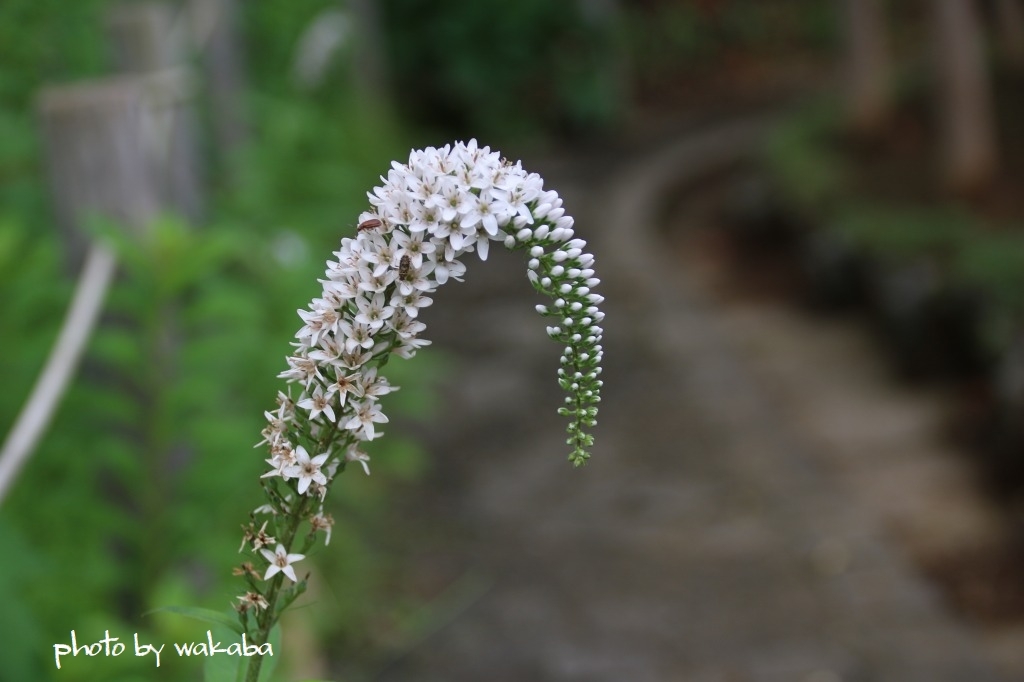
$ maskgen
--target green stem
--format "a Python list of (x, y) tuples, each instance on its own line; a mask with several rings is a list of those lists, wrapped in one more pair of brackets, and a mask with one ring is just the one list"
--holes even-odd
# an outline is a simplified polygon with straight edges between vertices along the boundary
[[(269, 590), (264, 595), (268, 605), (256, 617), (256, 630), (252, 635), (254, 645), (260, 645), (267, 642), (271, 631), (280, 615), (276, 610), (285, 576), (280, 573), (272, 579)], [(281, 538), (281, 542), (287, 549), (292, 547), (300, 525), (307, 516), (314, 496), (300, 496), (298, 506), (289, 511), (289, 523)], [(316, 452), (325, 452), (334, 445), (340, 434), (342, 438), (341, 447), (347, 447), (355, 440), (350, 433), (342, 431), (340, 415), (334, 426), (317, 443)], [(262, 654), (249, 659), (245, 678), (246, 682), (258, 682), (263, 660)], [(396, 334), (387, 347), (376, 357), (378, 367), (383, 366), (389, 358), (391, 351), (401, 343)]]
[[(285, 577), (283, 573), (279, 573), (273, 579), (269, 590), (265, 597), (268, 605), (257, 617), (257, 629), (253, 637), (253, 645), (261, 645), (267, 642), (271, 631), (277, 619), (276, 606)], [(311, 496), (304, 496), (291, 515), (290, 522), (283, 539), (282, 544), (286, 547), (291, 547), (301, 522), (305, 517)], [(259, 654), (250, 660), (247, 671), (246, 682), (258, 682), (263, 656)]]

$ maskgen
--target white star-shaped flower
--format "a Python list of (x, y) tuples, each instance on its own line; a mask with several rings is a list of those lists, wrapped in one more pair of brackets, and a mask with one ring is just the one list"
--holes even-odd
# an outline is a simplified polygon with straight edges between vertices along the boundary
[(374, 423), (388, 423), (389, 419), (386, 415), (382, 413), (378, 404), (371, 402), (364, 402), (359, 404), (356, 409), (356, 413), (343, 427), (356, 433), (363, 432), (363, 438), (366, 440), (372, 440), (376, 437), (376, 433)]
[(332, 405), (332, 392), (325, 393), (319, 384), (314, 387), (313, 395), (297, 403), (298, 407), (305, 409), (310, 410), (309, 420), (315, 420), (322, 412), (332, 422), (336, 422), (336, 417)]
[(311, 458), (302, 445), (295, 447), (295, 463), (289, 467), (283, 472), (286, 478), (299, 478), (297, 492), (303, 495), (313, 482), (326, 486), (327, 480), (321, 468), (328, 457), (328, 453), (324, 453)]
[(361, 296), (355, 299), (358, 311), (354, 319), (358, 323), (365, 325), (374, 333), (384, 325), (385, 321), (393, 315), (394, 308), (385, 304), (385, 294), (377, 293), (372, 296)]
[(262, 554), (270, 563), (263, 579), (268, 580), (279, 572), (281, 572), (287, 577), (294, 582), (298, 582), (294, 569), (292, 564), (305, 558), (304, 554), (289, 554), (282, 544), (278, 544), (273, 553), (266, 549), (260, 550)]
[(432, 242), (428, 241), (424, 241), (424, 235), (422, 232), (418, 233), (407, 234), (403, 232), (396, 232), (394, 235), (394, 242), (397, 247), (395, 254), (398, 256), (409, 256), (412, 268), (421, 268), (423, 261), (423, 256), (434, 252), (436, 248)]

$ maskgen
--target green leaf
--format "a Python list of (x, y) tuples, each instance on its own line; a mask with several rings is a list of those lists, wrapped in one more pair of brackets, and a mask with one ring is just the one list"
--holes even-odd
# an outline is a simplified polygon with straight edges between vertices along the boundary
[[(253, 658), (218, 655), (208, 658), (204, 663), (204, 682), (244, 682), (246, 676), (248, 664)], [(269, 642), (273, 651), (273, 655), (264, 656), (259, 678), (259, 682), (268, 682), (276, 667), (278, 657), (281, 655), (281, 632), (279, 626), (275, 626), (270, 633)], [(231, 635), (217, 625), (212, 631), (215, 641), (221, 641), (226, 642)]]
[(240, 636), (243, 632), (241, 625), (235, 618), (224, 613), (208, 609), (194, 607), (172, 606), (166, 606), (147, 612), (147, 614), (164, 612), (173, 613), (212, 624), (218, 626), (223, 626), (228, 628)]
[(279, 625), (275, 625), (272, 629), (268, 639), (274, 651), (274, 656), (265, 657), (259, 678), (260, 682), (268, 682), (277, 666), (278, 657), (281, 655), (281, 629)]
[[(244, 657), (229, 656), (221, 654), (206, 658), (203, 665), (204, 682), (244, 682), (246, 675), (246, 671), (249, 659)], [(224, 641), (224, 635), (231, 635), (226, 629), (220, 626), (216, 626), (211, 630), (215, 641)]]
[(32, 654), (42, 648), (43, 637), (33, 613), (31, 601), (26, 598), (26, 594), (18, 586), (27, 582), (39, 573), (39, 560), (30, 544), (24, 542), (18, 528), (11, 525), (8, 519), (0, 518), (0, 543), (9, 552), (4, 562), (0, 562), (0, 601), (4, 604), (3, 613), (0, 617), (0, 641), (4, 642), (5, 650), (3, 669), (0, 673), (0, 680), (38, 679), (41, 674), (37, 657)]

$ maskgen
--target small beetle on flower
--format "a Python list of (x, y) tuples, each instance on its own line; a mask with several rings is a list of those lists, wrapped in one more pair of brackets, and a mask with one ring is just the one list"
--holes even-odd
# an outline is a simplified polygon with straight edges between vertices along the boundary
[(383, 225), (382, 221), (378, 219), (369, 219), (362, 222), (357, 226), (357, 233), (378, 228)]

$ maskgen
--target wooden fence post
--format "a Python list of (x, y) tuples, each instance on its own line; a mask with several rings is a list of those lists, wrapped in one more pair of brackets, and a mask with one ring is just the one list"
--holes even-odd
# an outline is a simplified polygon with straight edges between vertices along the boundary
[(974, 0), (934, 0), (931, 4), (934, 27), (934, 50), (939, 79), (939, 93), (945, 182), (952, 192), (969, 195), (984, 189), (995, 177), (999, 161), (996, 137), (994, 107), (991, 81), (984, 53), (984, 40)]
[(44, 89), (40, 95), (38, 105), (57, 225), (64, 238), (72, 267), (77, 270), (83, 258), (88, 239), (83, 229), (83, 221), (92, 213), (118, 222), (134, 230), (141, 229), (160, 209), (160, 197), (145, 147), (146, 111), (143, 88), (138, 79), (127, 77)]
[(391, 91), (388, 75), (387, 57), (383, 48), (384, 38), (381, 22), (380, 8), (378, 0), (349, 0), (347, 5), (352, 13), (355, 29), (352, 71), (355, 84), (359, 95), (376, 106), (389, 106)]
[(209, 103), (214, 145), (221, 166), (231, 172), (231, 159), (247, 140), (249, 134), (243, 98), (246, 83), (244, 50), (240, 34), (239, 4), (237, 0), (189, 0), (188, 9), (194, 45), (199, 54), (205, 82), (205, 90)]
[(996, 0), (994, 7), (997, 36), (1003, 58), (1011, 68), (1018, 72), (1024, 70), (1024, 4), (1019, 0)]
[(880, 0), (843, 0), (842, 5), (846, 42), (844, 84), (846, 88), (848, 122), (854, 132), (867, 135), (878, 132), (885, 122), (889, 114), (889, 61), (887, 48), (885, 10)]
[(194, 97), (193, 77), (188, 68), (188, 48), (184, 28), (171, 6), (157, 1), (116, 5), (107, 16), (107, 28), (114, 55), (115, 67), (122, 72), (146, 77), (146, 111), (145, 141), (153, 176), (158, 185), (162, 207), (183, 216), (193, 223), (198, 223), (203, 216), (205, 204), (197, 133), (198, 127), (192, 101)]

